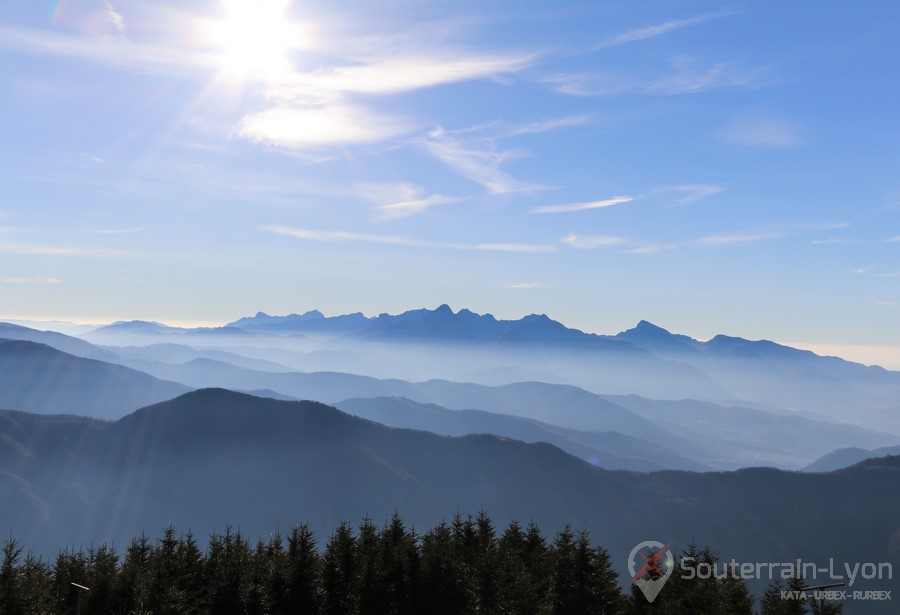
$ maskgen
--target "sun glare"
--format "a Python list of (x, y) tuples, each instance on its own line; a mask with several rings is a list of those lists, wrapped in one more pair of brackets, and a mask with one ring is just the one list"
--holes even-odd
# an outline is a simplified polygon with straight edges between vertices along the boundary
[(222, 50), (223, 66), (228, 73), (244, 78), (271, 78), (288, 71), (290, 67), (288, 51), (297, 44), (297, 29), (288, 21), (287, 12), (289, 0), (222, 0), (226, 13), (224, 19), (211, 25), (213, 43)]

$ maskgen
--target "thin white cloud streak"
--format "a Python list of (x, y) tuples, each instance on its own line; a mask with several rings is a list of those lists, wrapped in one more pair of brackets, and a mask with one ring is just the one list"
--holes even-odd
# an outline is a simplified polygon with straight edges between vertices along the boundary
[(382, 219), (394, 219), (422, 213), (428, 209), (435, 206), (458, 203), (467, 199), (459, 197), (451, 197), (438, 194), (433, 194), (426, 197), (383, 205), (376, 207)]
[(530, 134), (537, 134), (563, 128), (579, 126), (586, 124), (593, 118), (593, 114), (581, 114), (583, 115), (570, 116), (558, 118), (554, 118), (538, 122), (528, 123), (510, 127), (505, 130), (503, 136), (509, 137), (513, 137)]
[(629, 94), (658, 95), (666, 96), (691, 94), (726, 88), (751, 86), (757, 79), (755, 71), (741, 70), (725, 63), (719, 63), (703, 68), (696, 68), (689, 58), (676, 58), (671, 61), (674, 73), (654, 79), (640, 79), (613, 73), (560, 73), (543, 78), (542, 82), (559, 94), (581, 97), (610, 96)]
[(657, 244), (647, 244), (626, 250), (625, 252), (631, 254), (645, 255), (646, 254), (654, 254), (665, 251), (673, 250), (679, 247), (678, 244), (670, 243), (659, 243)]
[(87, 231), (88, 234), (104, 235), (133, 234), (144, 232), (146, 227), (134, 227), (132, 228), (121, 228), (99, 229), (92, 229)]
[(63, 256), (105, 258), (120, 258), (127, 255), (119, 251), (110, 251), (61, 246), (52, 246), (0, 241), (0, 253), (7, 254), (44, 256)]
[(623, 32), (597, 45), (594, 50), (600, 50), (624, 44), (646, 40), (688, 27), (717, 19), (733, 14), (733, 11), (716, 11), (698, 15), (694, 17), (670, 21)]
[(534, 214), (549, 214), (562, 213), (595, 209), (605, 208), (620, 204), (627, 203), (634, 201), (634, 197), (626, 196), (615, 196), (608, 199), (587, 202), (573, 203), (556, 205), (540, 206), (532, 208), (530, 212)]
[(866, 266), (857, 268), (851, 270), (851, 274), (852, 273), (856, 275), (862, 275), (876, 268), (873, 266)]
[(360, 184), (355, 188), (358, 197), (372, 202), (375, 206), (376, 218), (382, 220), (387, 220), (400, 218), (423, 213), (431, 207), (462, 202), (469, 199), (465, 197), (456, 197), (437, 194), (427, 194), (423, 187), (407, 182), (373, 182)]
[(728, 234), (709, 236), (694, 240), (692, 243), (699, 246), (709, 247), (730, 246), (761, 242), (781, 238), (783, 235), (779, 233), (770, 233), (766, 234)]
[(309, 96), (310, 92), (325, 92), (349, 94), (392, 94), (406, 92), (459, 82), (496, 77), (500, 75), (519, 72), (532, 64), (535, 58), (534, 54), (477, 54), (448, 49), (438, 55), (414, 54), (380, 58), (365, 65), (337, 66), (306, 73), (295, 73), (281, 82), (273, 93), (274, 96)]
[(171, 74), (186, 75), (198, 69), (217, 69), (223, 63), (219, 54), (186, 48), (158, 46), (118, 39), (92, 38), (27, 28), (15, 28), (0, 26), (0, 48), (15, 52), (58, 57), (68, 60), (81, 60), (135, 72), (155, 71)]
[(828, 238), (826, 239), (819, 239), (811, 240), (810, 243), (812, 245), (844, 245), (848, 244), (859, 243), (857, 241), (849, 239), (837, 238)]
[(570, 234), (562, 238), (562, 242), (572, 247), (582, 249), (591, 249), (621, 245), (629, 243), (627, 239), (623, 237), (613, 236), (600, 236), (590, 235), (586, 236)]
[(889, 243), (900, 242), (900, 235), (897, 235), (884, 240), (882, 241), (885, 243)]
[(541, 284), (537, 282), (522, 282), (520, 283), (515, 283), (503, 285), (502, 288), (513, 289), (533, 289), (540, 288)]
[(407, 247), (441, 249), (485, 251), (525, 253), (542, 253), (555, 251), (555, 246), (540, 244), (512, 243), (488, 243), (466, 244), (430, 241), (404, 236), (380, 235), (342, 231), (319, 231), (280, 226), (267, 225), (262, 227), (262, 231), (305, 240), (319, 242), (357, 242), (383, 244)]
[(662, 188), (652, 191), (648, 197), (653, 197), (664, 198), (673, 194), (678, 194), (682, 195), (671, 200), (668, 204), (672, 207), (677, 207), (689, 204), (725, 191), (725, 187), (716, 185), (700, 184), (688, 184)]
[(498, 150), (492, 140), (482, 139), (472, 142), (464, 142), (449, 136), (443, 129), (437, 129), (419, 141), (420, 145), (440, 162), (463, 177), (481, 185), (491, 194), (498, 194), (514, 192), (525, 192), (546, 189), (546, 186), (517, 180), (500, 167), (503, 163), (516, 155), (516, 152)]
[(30, 285), (57, 285), (62, 283), (61, 279), (53, 277), (35, 276), (30, 277), (5, 277), (2, 281), (7, 284)]

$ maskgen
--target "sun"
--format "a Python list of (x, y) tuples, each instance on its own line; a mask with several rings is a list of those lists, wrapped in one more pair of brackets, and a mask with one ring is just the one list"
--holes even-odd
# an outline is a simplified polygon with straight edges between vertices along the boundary
[(297, 45), (298, 29), (288, 21), (287, 11), (290, 0), (221, 0), (225, 11), (224, 18), (210, 25), (210, 32), (214, 45), (221, 50), (223, 68), (227, 73), (246, 79), (275, 77), (288, 71), (290, 67), (288, 55), (290, 50)]

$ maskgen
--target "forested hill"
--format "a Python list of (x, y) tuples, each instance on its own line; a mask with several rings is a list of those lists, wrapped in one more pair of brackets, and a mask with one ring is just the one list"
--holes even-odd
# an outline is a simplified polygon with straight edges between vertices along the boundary
[(649, 539), (714, 545), (724, 557), (747, 561), (792, 561), (799, 557), (812, 561), (897, 561), (900, 523), (900, 457), (888, 457), (832, 473), (806, 474), (761, 468), (722, 473), (656, 472), (648, 474), (600, 470), (547, 444), (527, 444), (492, 436), (445, 437), (418, 431), (393, 429), (348, 415), (320, 403), (279, 401), (214, 389), (194, 392), (141, 410), (111, 424), (77, 417), (41, 416), (9, 411), (0, 413), (0, 525), (39, 553), (52, 554), (64, 545), (125, 544), (132, 536), (173, 523), (203, 538), (228, 523), (255, 538), (305, 522), (322, 536), (344, 521), (368, 516), (380, 525), (398, 511), (416, 528), (432, 527), (456, 511), (488, 511), (500, 527), (515, 519), (556, 532), (566, 524), (587, 529), (620, 560), (638, 543)]

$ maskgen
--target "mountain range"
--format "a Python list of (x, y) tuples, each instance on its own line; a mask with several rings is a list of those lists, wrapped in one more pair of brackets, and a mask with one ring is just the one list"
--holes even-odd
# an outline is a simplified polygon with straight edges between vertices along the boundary
[(570, 328), (543, 315), (529, 315), (517, 320), (504, 320), (442, 305), (436, 308), (367, 317), (359, 313), (328, 317), (317, 311), (275, 317), (261, 312), (217, 328), (183, 329), (139, 321), (116, 323), (86, 334), (86, 339), (103, 344), (156, 343), (163, 341), (235, 351), (236, 346), (256, 349), (255, 358), (277, 362), (306, 371), (342, 371), (377, 377), (418, 381), (439, 378), (496, 385), (525, 380), (572, 384), (599, 394), (636, 395), (657, 399), (691, 399), (776, 411), (795, 411), (900, 435), (900, 374), (877, 367), (869, 367), (832, 357), (824, 357), (768, 341), (718, 335), (705, 342), (677, 334), (646, 321), (614, 335), (597, 335)]
[[(620, 571), (632, 546), (647, 539), (714, 546), (725, 560), (779, 562), (784, 561), (845, 562), (896, 561), (900, 553), (900, 457), (875, 458), (844, 470), (819, 475), (760, 468), (728, 472), (628, 472), (601, 470), (546, 443), (529, 444), (489, 435), (447, 437), (414, 430), (388, 428), (319, 403), (278, 401), (217, 389), (196, 391), (137, 411), (112, 423), (71, 416), (52, 416), (0, 411), (0, 524), (20, 541), (46, 554), (66, 545), (95, 544), (106, 539), (119, 545), (143, 531), (153, 532), (170, 523), (202, 537), (231, 523), (247, 536), (262, 536), (306, 520), (322, 536), (344, 519), (355, 522), (367, 515), (380, 524), (398, 510), (416, 528), (428, 528), (458, 512), (488, 511), (499, 526), (513, 520), (534, 521), (550, 533), (568, 523), (591, 531), (594, 542), (608, 547)], [(853, 589), (883, 588), (873, 581)], [(841, 495), (823, 500), (823, 494)]]

